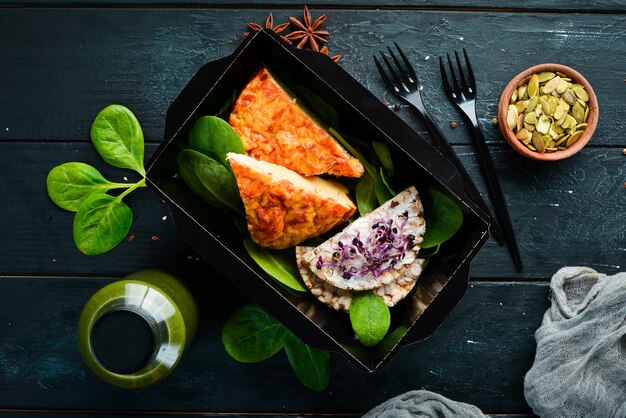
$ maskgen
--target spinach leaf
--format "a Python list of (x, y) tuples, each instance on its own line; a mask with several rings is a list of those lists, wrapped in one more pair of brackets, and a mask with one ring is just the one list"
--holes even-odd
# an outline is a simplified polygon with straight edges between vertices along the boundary
[(189, 143), (192, 148), (216, 160), (226, 167), (230, 167), (227, 161), (227, 153), (231, 152), (245, 154), (243, 144), (237, 132), (225, 121), (215, 116), (203, 116), (198, 119), (194, 125), (189, 137)]
[(392, 197), (397, 195), (398, 193), (394, 191), (390, 184), (389, 179), (388, 181), (387, 177), (382, 168), (380, 168), (380, 175), (382, 182)]
[(439, 245), (451, 238), (459, 229), (463, 222), (463, 214), (459, 207), (450, 199), (442, 193), (435, 190), (428, 189), (429, 198), (424, 200), (424, 212), (426, 224), (426, 230), (421, 248), (431, 248)]
[(124, 106), (118, 105), (110, 105), (101, 111), (96, 117), (91, 127), (91, 137), (93, 145), (101, 156), (107, 163), (116, 167), (132, 169), (145, 177), (145, 170), (143, 165), (144, 157), (144, 140), (141, 126), (132, 112)]
[(297, 378), (307, 387), (316, 391), (321, 392), (329, 385), (331, 372), (330, 367), (331, 354), (329, 351), (313, 348), (303, 342), (291, 332), (287, 332), (284, 344), (285, 352)]
[(393, 176), (394, 172), (394, 168), (389, 148), (386, 144), (381, 142), (373, 141), (372, 146), (383, 167), (386, 169), (390, 176)]
[(93, 193), (100, 192), (104, 192), (116, 188), (127, 188), (131, 185), (110, 182), (103, 177), (99, 171), (90, 165), (78, 162), (68, 162), (55, 167), (50, 171), (47, 177), (46, 183), (48, 195), (53, 202), (61, 208), (69, 211), (76, 212), (86, 197)]
[(209, 157), (196, 151), (189, 149), (184, 149), (179, 153), (178, 160), (178, 164), (180, 175), (191, 190), (208, 203), (217, 208), (226, 208), (234, 211), (239, 214), (243, 214), (242, 204), (237, 185), (233, 175), (221, 164)]
[(79, 207), (73, 222), (73, 236), (75, 244), (82, 253), (88, 255), (97, 255), (102, 254), (112, 249), (120, 243), (128, 233), (132, 224), (133, 216), (131, 209), (119, 197), (114, 197), (104, 193), (96, 193), (88, 196)]
[(339, 125), (340, 119), (339, 115), (336, 109), (307, 87), (300, 85), (292, 85), (291, 88), (296, 97), (301, 98), (306, 104), (305, 108), (301, 106), (307, 115), (312, 113), (308, 110), (313, 109), (315, 116), (314, 119), (319, 119), (328, 126), (335, 126)]
[(385, 302), (381, 299), (372, 291), (364, 291), (356, 294), (351, 303), (349, 310), (349, 314), (352, 327), (362, 344), (368, 347), (378, 344), (385, 336), (389, 328), (391, 319), (389, 309)]
[(367, 171), (357, 183), (355, 192), (356, 202), (360, 215), (363, 216), (373, 211), (377, 207), (376, 203), (375, 186), (375, 181)]
[(391, 199), (393, 196), (385, 185), (381, 176), (376, 174), (375, 183), (375, 193), (379, 206)]
[(222, 327), (221, 338), (225, 349), (230, 356), (240, 362), (248, 363), (261, 361), (271, 357), (281, 350), (285, 338), (286, 330), (278, 321), (265, 310), (256, 304), (249, 304), (237, 310), (226, 322)]
[(257, 264), (268, 274), (279, 282), (292, 289), (301, 292), (306, 292), (307, 290), (300, 278), (293, 254), (287, 254), (283, 252), (275, 250), (271, 251), (259, 246), (248, 239), (243, 240), (245, 249)]

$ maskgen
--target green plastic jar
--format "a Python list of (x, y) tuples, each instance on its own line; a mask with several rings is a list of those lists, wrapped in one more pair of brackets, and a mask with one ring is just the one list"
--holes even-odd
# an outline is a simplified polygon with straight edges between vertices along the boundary
[(88, 367), (101, 379), (115, 386), (126, 388), (139, 388), (148, 386), (164, 378), (176, 367), (183, 353), (196, 335), (198, 317), (197, 306), (189, 290), (174, 276), (159, 270), (144, 270), (132, 274), (119, 281), (107, 285), (94, 294), (84, 307), (79, 320), (78, 329), (78, 340), (81, 353)]

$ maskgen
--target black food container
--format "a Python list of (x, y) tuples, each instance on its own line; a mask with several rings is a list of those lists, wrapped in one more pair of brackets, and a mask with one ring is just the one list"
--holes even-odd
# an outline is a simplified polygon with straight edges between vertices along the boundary
[[(452, 164), (365, 88), (339, 66), (322, 54), (292, 48), (270, 31), (260, 31), (247, 38), (232, 55), (206, 64), (196, 74), (171, 105), (166, 116), (164, 140), (148, 162), (147, 183), (170, 207), (177, 230), (184, 240), (226, 277), (230, 279), (310, 346), (341, 352), (367, 372), (380, 369), (401, 346), (425, 339), (436, 330), (463, 296), (468, 286), (470, 261), (488, 238), (488, 218), (464, 193), (458, 173)], [(195, 195), (177, 176), (176, 160), (179, 151), (187, 142), (190, 130), (200, 116), (217, 114), (247, 82), (261, 65), (265, 65), (286, 85), (294, 91), (302, 90), (302, 86), (335, 109), (332, 115), (316, 114), (320, 119), (355, 138), (385, 142), (390, 148), (397, 173), (420, 191), (430, 188), (436, 189), (454, 200), (463, 211), (464, 219), (461, 229), (432, 260), (413, 290), (404, 300), (391, 309), (392, 323), (387, 337), (375, 347), (366, 348), (356, 340), (347, 315), (333, 310), (315, 299), (310, 293), (295, 294), (284, 287), (263, 271), (250, 257), (243, 246), (243, 236), (222, 211), (212, 208)], [(315, 112), (318, 103), (306, 102), (306, 97), (298, 97)]]

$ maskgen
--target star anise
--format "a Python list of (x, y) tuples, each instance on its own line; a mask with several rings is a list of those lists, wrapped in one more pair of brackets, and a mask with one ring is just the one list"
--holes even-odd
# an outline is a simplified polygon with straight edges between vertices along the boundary
[(320, 52), (320, 47), (319, 43), (325, 43), (328, 41), (322, 37), (330, 35), (329, 31), (319, 30), (319, 27), (325, 22), (328, 17), (328, 14), (323, 14), (313, 21), (307, 6), (304, 6), (304, 11), (303, 22), (294, 17), (289, 17), (290, 22), (298, 29), (287, 35), (286, 38), (291, 41), (298, 42), (297, 47), (301, 48), (308, 42), (309, 46), (313, 51)]
[[(323, 46), (320, 50), (319, 52), (325, 54), (325, 55), (329, 55), (329, 51), (327, 46)], [(342, 55), (335, 55), (329, 58), (335, 62), (337, 62), (340, 60), (341, 56)]]
[[(291, 23), (287, 22), (274, 27), (273, 22), (273, 16), (271, 12), (270, 12), (265, 22), (265, 28), (271, 30), (275, 33), (279, 35), (284, 41), (291, 45), (292, 41), (286, 36), (280, 35)], [(248, 27), (253, 31), (258, 31), (263, 29), (263, 27), (257, 23), (249, 22)], [(248, 37), (249, 31), (243, 34)]]

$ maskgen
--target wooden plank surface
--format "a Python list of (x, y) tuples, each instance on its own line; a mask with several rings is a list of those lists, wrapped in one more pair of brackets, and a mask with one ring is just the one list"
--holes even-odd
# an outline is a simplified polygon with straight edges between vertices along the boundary
[[(482, 9), (531, 10), (535, 12), (555, 11), (564, 12), (578, 12), (582, 11), (599, 13), (618, 12), (626, 11), (626, 4), (619, 0), (603, 0), (591, 2), (584, 0), (571, 0), (567, 2), (555, 0), (531, 0), (513, 3), (494, 0), (378, 0), (374, 2), (366, 0), (310, 0), (305, 3), (310, 7), (335, 9), (351, 7), (376, 9), (383, 8), (418, 9)], [(302, 3), (291, 0), (274, 0), (261, 2), (257, 0), (91, 0), (88, 5), (107, 6), (154, 7), (175, 5), (179, 7), (226, 8), (259, 8), (263, 9), (279, 7), (300, 7)], [(85, 7), (85, 3), (78, 0), (14, 0), (9, 4), (22, 5), (63, 6), (71, 5)]]
[[(241, 40), (248, 21), (263, 21), (267, 12), (258, 10), (88, 9), (0, 9), (0, 53), (3, 58), (0, 72), (5, 100), (0, 103), (0, 140), (87, 140), (90, 123), (95, 114), (108, 103), (122, 103), (133, 109), (142, 123), (148, 141), (161, 141), (165, 111), (172, 100), (202, 64), (231, 53)], [(478, 114), (489, 142), (504, 143), (499, 132), (491, 127), (491, 119), (496, 116), (499, 94), (510, 78), (531, 65), (544, 62), (558, 62), (572, 66), (588, 77), (600, 100), (600, 123), (591, 145), (624, 146), (622, 137), (614, 133), (626, 131), (621, 95), (615, 93), (624, 89), (626, 55), (616, 53), (626, 36), (626, 15), (592, 15), (545, 13), (406, 11), (334, 10), (326, 24), (331, 33), (330, 52), (343, 54), (341, 65), (382, 100), (397, 103), (396, 99), (386, 92), (372, 61), (372, 54), (394, 40), (402, 45), (415, 65), (423, 84), (427, 107), (453, 143), (469, 144), (469, 135), (462, 125), (452, 131), (450, 121), (462, 119), (443, 95), (436, 56), (465, 46), (472, 57), (479, 86)], [(399, 113), (421, 132), (424, 126), (404, 109)], [(296, 10), (274, 10), (277, 20), (283, 21)]]
[(333, 356), (333, 378), (328, 390), (322, 393), (314, 393), (297, 383), (283, 353), (260, 364), (241, 364), (228, 357), (219, 339), (219, 331), (224, 318), (246, 299), (226, 281), (190, 280), (202, 311), (202, 322), (197, 340), (185, 354), (178, 367), (167, 379), (147, 389), (129, 391), (112, 387), (96, 379), (82, 362), (76, 342), (76, 323), (83, 304), (99, 288), (112, 280), (99, 278), (23, 278), (0, 278), (2, 315), (0, 330), (0, 408), (68, 409), (115, 410), (245, 411), (275, 413), (362, 413), (388, 398), (412, 389), (426, 388), (463, 402), (474, 403), (486, 412), (515, 413), (530, 413), (523, 397), (523, 377), (534, 357), (534, 333), (548, 304), (548, 288), (546, 283), (472, 283), (466, 296), (445, 324), (426, 342), (403, 348), (383, 371), (366, 375), (337, 354)]
[[(526, 160), (505, 146), (492, 147), (492, 152), (505, 194), (526, 268), (522, 274), (516, 272), (507, 250), (490, 240), (472, 264), (472, 277), (487, 278), (549, 278), (560, 266), (586, 264), (608, 274), (624, 268), (623, 256), (626, 246), (626, 194), (622, 185), (626, 176), (626, 159), (621, 148), (589, 148), (574, 157), (556, 164), (547, 164)], [(196, 255), (179, 238), (170, 219), (168, 207), (147, 189), (137, 190), (127, 199), (136, 216), (131, 232), (135, 239), (102, 256), (94, 257), (82, 256), (74, 246), (71, 235), (72, 214), (58, 208), (48, 199), (45, 188), (45, 176), (53, 166), (68, 161), (87, 162), (102, 170), (103, 174), (112, 181), (124, 181), (123, 176), (133, 177), (128, 171), (107, 167), (89, 143), (60, 143), (9, 142), (0, 144), (0, 194), (5, 199), (0, 208), (0, 263), (4, 274), (23, 275), (120, 275), (156, 264), (182, 271), (194, 276), (207, 276), (204, 265), (195, 261)], [(457, 150), (473, 179), (481, 180), (473, 148), (458, 145)], [(156, 146), (150, 145), (147, 150), (148, 156)]]

